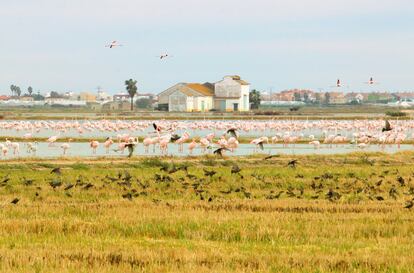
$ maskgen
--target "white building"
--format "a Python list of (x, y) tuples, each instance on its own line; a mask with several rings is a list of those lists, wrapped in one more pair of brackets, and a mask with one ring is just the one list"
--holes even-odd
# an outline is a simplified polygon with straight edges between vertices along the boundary
[(226, 76), (224, 79), (214, 84), (210, 83), (198, 84), (200, 83), (179, 83), (169, 88), (158, 95), (158, 109), (181, 112), (179, 111), (188, 112), (197, 111), (202, 112), (214, 109), (222, 111), (250, 111), (249, 95), (250, 89), (250, 84), (244, 81), (238, 76)]
[(206, 83), (207, 84), (189, 83), (179, 83), (169, 88), (158, 95), (158, 106), (171, 112), (204, 112), (213, 109), (214, 104), (213, 101), (214, 90), (210, 87), (213, 85)]
[(234, 75), (236, 76), (226, 76), (220, 81), (215, 84), (215, 98), (214, 96), (215, 107), (214, 108), (221, 111), (249, 111), (250, 109), (249, 95), (250, 91), (250, 84), (243, 80), (241, 80), (240, 76)]

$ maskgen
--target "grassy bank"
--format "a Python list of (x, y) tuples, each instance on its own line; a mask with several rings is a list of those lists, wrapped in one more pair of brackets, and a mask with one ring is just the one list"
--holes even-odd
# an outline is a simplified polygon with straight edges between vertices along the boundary
[[(71, 158), (46, 161), (34, 159), (23, 161), (5, 161), (0, 164), (0, 272), (252, 272), (414, 272), (413, 210), (404, 208), (414, 195), (413, 153), (401, 153), (393, 155), (356, 153), (351, 155), (321, 156), (282, 156), (265, 160), (260, 156), (219, 160), (213, 157), (193, 158), (179, 158), (88, 159), (84, 161)], [(296, 167), (286, 167), (292, 159), (298, 159)], [(60, 167), (60, 174), (50, 173), (55, 167)], [(20, 199), (16, 205), (9, 203), (15, 198)], [(235, 164), (240, 168), (241, 172), (235, 173)], [(217, 172), (210, 177), (206, 172)]]
[(198, 112), (190, 113), (183, 113), (152, 111), (142, 111), (126, 112), (116, 111), (106, 112), (96, 111), (86, 108), (0, 108), (0, 118), (7, 120), (42, 120), (47, 119), (51, 120), (72, 119), (87, 119), (91, 120), (102, 119), (115, 120), (119, 119), (126, 120), (156, 120), (160, 119), (173, 120), (201, 120), (205, 119), (214, 120), (246, 120), (253, 119), (258, 120), (281, 119), (293, 119), (304, 120), (308, 119), (312, 120), (327, 119), (331, 120), (376, 119), (386, 116), (386, 111), (403, 111), (407, 113), (407, 116), (398, 119), (411, 119), (412, 110), (378, 105), (345, 105), (315, 106), (309, 105), (300, 107), (298, 111), (292, 111), (286, 106), (267, 108), (244, 113), (220, 112), (210, 112), (202, 113)]

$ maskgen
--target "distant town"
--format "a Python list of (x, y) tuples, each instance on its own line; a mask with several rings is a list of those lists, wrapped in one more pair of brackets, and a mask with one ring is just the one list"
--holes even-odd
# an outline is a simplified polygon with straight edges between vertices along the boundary
[(391, 106), (408, 107), (414, 106), (414, 92), (393, 92), (381, 91), (369, 92), (341, 91), (341, 87), (336, 90), (327, 92), (304, 89), (293, 89), (274, 92), (267, 90), (260, 90), (252, 89), (250, 83), (237, 75), (230, 75), (214, 83), (207, 82), (201, 83), (178, 83), (158, 93), (142, 93), (138, 91), (131, 93), (127, 89), (111, 95), (106, 91), (98, 87), (96, 91), (86, 91), (78, 92), (66, 91), (34, 92), (32, 87), (28, 87), (26, 91), (15, 85), (10, 85), (10, 91), (0, 95), (0, 107), (67, 107), (88, 108), (98, 111), (128, 111), (132, 109), (165, 111), (176, 112), (206, 112), (210, 111), (233, 112), (243, 112), (257, 109), (287, 106), (326, 105), (346, 105), (375, 104)]

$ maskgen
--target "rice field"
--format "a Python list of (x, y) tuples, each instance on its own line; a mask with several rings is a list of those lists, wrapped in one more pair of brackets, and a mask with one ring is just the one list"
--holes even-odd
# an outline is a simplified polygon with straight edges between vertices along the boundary
[(0, 163), (0, 272), (325, 272), (414, 272), (414, 212), (412, 206), (414, 191), (413, 153), (405, 152), (391, 155), (379, 153), (356, 153), (345, 155), (276, 156), (265, 160), (263, 155), (223, 159), (207, 156), (199, 158), (145, 158), (89, 159), (63, 158), (49, 161), (32, 159)]

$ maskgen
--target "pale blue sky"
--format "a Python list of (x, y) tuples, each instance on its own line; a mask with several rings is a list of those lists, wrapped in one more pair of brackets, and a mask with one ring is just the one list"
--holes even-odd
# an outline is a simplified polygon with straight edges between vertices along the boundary
[[(25, 90), (29, 84), (37, 91), (76, 91), (95, 90), (98, 85), (113, 93), (123, 89), (123, 80), (130, 78), (138, 79), (139, 91), (157, 93), (178, 82), (193, 82), (216, 81), (228, 74), (238, 74), (251, 83), (253, 88), (279, 90), (291, 88), (308, 88), (329, 90), (338, 77), (353, 90), (414, 90), (414, 2), (406, 0), (349, 0), (345, 1), (331, 0), (220, 0), (199, 1), (195, 0), (67, 0), (0, 0), (0, 93), (9, 93), (9, 86), (14, 83)], [(126, 46), (109, 50), (103, 46), (113, 40), (118, 40)], [(363, 84), (371, 75), (382, 84), (370, 88)], [(167, 52), (175, 56), (167, 61), (161, 61), (154, 56)]]

